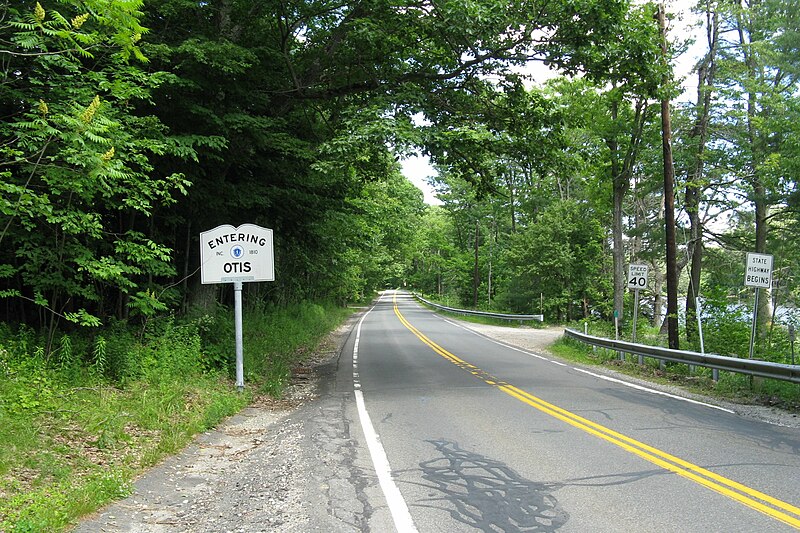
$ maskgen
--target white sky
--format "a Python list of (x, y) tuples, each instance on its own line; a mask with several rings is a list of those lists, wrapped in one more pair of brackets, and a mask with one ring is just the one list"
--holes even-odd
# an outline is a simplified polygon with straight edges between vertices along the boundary
[(427, 183), (426, 178), (436, 175), (436, 172), (430, 163), (430, 159), (426, 156), (415, 156), (401, 160), (402, 172), (413, 184), (423, 191), (425, 204), (434, 205), (440, 205), (441, 203), (436, 197), (432, 187)]
[[(675, 66), (675, 75), (679, 78), (684, 78), (683, 84), (685, 91), (683, 95), (679, 100), (694, 99), (697, 85), (695, 77), (689, 75), (704, 49), (702, 29), (692, 28), (692, 23), (696, 21), (696, 17), (692, 14), (690, 9), (694, 0), (666, 0), (667, 11), (674, 14), (675, 18), (670, 24), (669, 32), (672, 37), (679, 36), (683, 37), (691, 35), (695, 38), (695, 43), (679, 58)], [(441, 205), (432, 188), (427, 182), (427, 178), (435, 176), (436, 172), (427, 156), (414, 156), (401, 161), (403, 174), (416, 186), (423, 191), (426, 203), (432, 205)], [(556, 75), (540, 62), (533, 62), (530, 66), (530, 72), (536, 75), (536, 79), (542, 82)]]

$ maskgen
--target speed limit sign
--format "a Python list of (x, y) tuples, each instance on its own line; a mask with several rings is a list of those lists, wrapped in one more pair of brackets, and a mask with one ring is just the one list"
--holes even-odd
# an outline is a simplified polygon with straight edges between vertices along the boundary
[(628, 289), (637, 290), (646, 289), (648, 282), (648, 265), (644, 264), (630, 264), (629, 269), (627, 285)]

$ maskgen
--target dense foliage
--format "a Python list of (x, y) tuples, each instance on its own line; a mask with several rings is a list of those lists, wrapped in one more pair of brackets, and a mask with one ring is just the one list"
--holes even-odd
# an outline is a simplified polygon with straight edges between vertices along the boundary
[[(308, 298), (345, 300), (404, 278), (422, 206), (421, 195), (400, 176), (397, 156), (427, 144), (411, 119), (416, 112), (443, 109), (477, 91), (488, 94), (496, 91), (489, 79), (515, 79), (512, 69), (533, 60), (548, 60), (571, 72), (608, 61), (602, 46), (617, 36), (629, 10), (626, 0), (598, 0), (541, 5), (531, 1), (503, 5), (487, 0), (436, 3), (365, 1), (351, 3), (223, 0), (195, 3), (172, 0), (110, 2), (72, 0), (2, 4), (2, 41), (3, 181), (0, 271), (5, 320), (19, 321), (54, 331), (71, 323), (93, 326), (134, 315), (144, 317), (217, 299), (216, 288), (200, 287), (198, 281), (198, 233), (220, 224), (255, 223), (275, 230), (278, 280), (266, 287), (250, 287), (250, 298), (281, 303)], [(496, 119), (492, 131), (516, 120), (512, 115)]]
[[(797, 161), (800, 18), (784, 0), (762, 0), (745, 3), (699, 2), (694, 10), (701, 55), (687, 83), (681, 85), (663, 65), (689, 61), (683, 34), (672, 31), (665, 61), (661, 61), (653, 5), (630, 9), (616, 27), (620, 43), (583, 50), (583, 78), (555, 78), (539, 84), (511, 78), (443, 98), (424, 108), (426, 148), (439, 173), (431, 182), (439, 189), (442, 206), (426, 213), (427, 226), (441, 229), (421, 234), (414, 281), (423, 291), (459, 305), (543, 313), (551, 320), (586, 318), (610, 320), (618, 311), (624, 328), (631, 315), (632, 299), (627, 300), (624, 277), (629, 263), (646, 263), (650, 270), (650, 285), (642, 294), (642, 311), (657, 329), (663, 324), (666, 273), (664, 195), (660, 101), (672, 100), (677, 227), (681, 301), (680, 320), (691, 347), (699, 348), (695, 306), (701, 297), (707, 336), (706, 349), (746, 356), (755, 290), (743, 287), (745, 252), (774, 254), (774, 287), (759, 292), (759, 355), (788, 362), (787, 326), (797, 324)], [(566, 74), (575, 71), (554, 61)]]
[[(685, 267), (686, 333), (693, 341), (695, 297), (719, 288), (746, 307), (751, 293), (703, 267), (703, 257), (727, 256), (738, 265), (745, 250), (775, 253), (778, 287), (761, 298), (763, 332), (776, 305), (795, 301), (798, 145), (798, 15), (786, 0), (698, 3), (705, 53), (696, 66), (697, 94), (683, 94), (668, 65), (682, 59), (684, 48), (673, 31), (665, 58), (653, 5), (614, 0), (547, 2), (368, 0), (349, 2), (272, 0), (158, 1), (49, 0), (0, 4), (2, 194), (0, 201), (0, 278), (4, 320), (46, 329), (50, 352), (60, 329), (150, 317), (230, 298), (224, 287), (199, 285), (198, 233), (220, 224), (255, 223), (275, 230), (277, 281), (248, 288), (247, 301), (280, 304), (307, 299), (345, 301), (378, 287), (408, 283), (469, 305), (544, 312), (554, 320), (630, 313), (622, 307), (626, 263), (648, 262), (654, 282), (645, 299), (648, 315), (660, 325), (665, 274), (660, 102), (673, 99), (680, 269)], [(398, 159), (415, 151), (429, 155), (437, 166), (442, 208), (425, 210), (420, 194), (400, 174)], [(525, 73), (538, 61), (569, 77), (538, 84)]]

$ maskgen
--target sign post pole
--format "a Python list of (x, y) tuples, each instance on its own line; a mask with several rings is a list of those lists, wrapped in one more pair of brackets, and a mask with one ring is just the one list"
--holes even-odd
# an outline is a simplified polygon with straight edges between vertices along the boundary
[(633, 321), (632, 328), (633, 326), (632, 337), (632, 342), (636, 344), (637, 330), (637, 325), (639, 302), (639, 290), (635, 288), (634, 293), (634, 306)]
[(235, 349), (236, 359), (236, 385), (239, 392), (243, 392), (244, 386), (243, 355), (243, 330), (242, 307), (242, 293), (243, 283), (240, 281), (234, 281), (234, 288), (235, 312), (235, 341), (236, 345)]
[(759, 287), (755, 287), (755, 299), (753, 313), (750, 342), (749, 345), (749, 359), (753, 359), (754, 353), (754, 343), (756, 334), (757, 324), (758, 305), (759, 299)]
[[(705, 354), (704, 343), (704, 336), (702, 326), (702, 317), (701, 319), (702, 311), (702, 304), (701, 299), (698, 295), (696, 298), (696, 315), (697, 319), (701, 354)], [(719, 370), (715, 368), (712, 371), (712, 380), (716, 382), (719, 380)]]
[[(634, 308), (632, 342), (636, 344), (637, 336), (637, 331), (638, 313), (640, 292), (637, 288), (634, 292), (635, 296)], [(644, 356), (639, 354), (638, 359), (639, 365), (644, 365)]]
[(696, 297), (696, 314), (698, 326), (701, 354), (705, 354), (704, 347), (704, 341), (702, 325), (702, 320), (701, 316), (702, 312), (701, 305), (702, 303), (700, 297)]

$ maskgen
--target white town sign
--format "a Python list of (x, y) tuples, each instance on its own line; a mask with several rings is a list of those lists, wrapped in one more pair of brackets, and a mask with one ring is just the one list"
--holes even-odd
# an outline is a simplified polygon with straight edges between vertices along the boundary
[(243, 282), (274, 281), (273, 231), (253, 224), (244, 224), (238, 227), (230, 225), (222, 225), (200, 234), (201, 256), (201, 284)]

